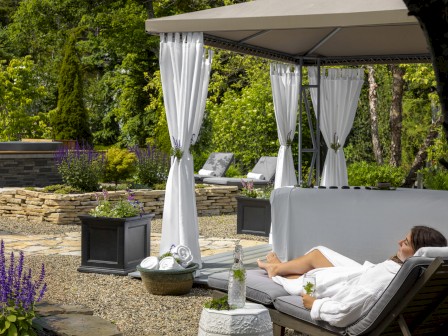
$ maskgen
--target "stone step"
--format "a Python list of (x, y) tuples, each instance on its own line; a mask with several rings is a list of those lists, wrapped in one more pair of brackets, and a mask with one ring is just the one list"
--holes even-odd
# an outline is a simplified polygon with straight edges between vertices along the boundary
[(40, 335), (65, 336), (121, 336), (123, 335), (114, 324), (97, 316), (93, 316), (93, 311), (82, 306), (74, 305), (63, 305), (41, 304), (35, 307), (38, 317), (33, 320), (33, 324), (36, 329), (41, 331)]

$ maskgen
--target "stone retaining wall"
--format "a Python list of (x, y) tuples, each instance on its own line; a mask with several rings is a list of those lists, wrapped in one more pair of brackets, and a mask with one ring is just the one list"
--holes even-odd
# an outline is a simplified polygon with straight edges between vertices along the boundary
[[(34, 221), (43, 222), (48, 222), (56, 224), (81, 224), (77, 216), (86, 213), (97, 205), (95, 193), (59, 195), (28, 190), (21, 188), (10, 189), (0, 189), (0, 217), (4, 217), (19, 218)], [(235, 214), (237, 205), (235, 196), (239, 195), (238, 187), (229, 186), (231, 187), (224, 186), (216, 187), (196, 188), (196, 200), (198, 215), (202, 216), (208, 215)], [(143, 203), (145, 212), (150, 213), (154, 213), (156, 218), (162, 218), (165, 190), (138, 190), (134, 191), (135, 199)], [(109, 192), (109, 200), (114, 200), (125, 197), (125, 191), (119, 191), (115, 192)]]

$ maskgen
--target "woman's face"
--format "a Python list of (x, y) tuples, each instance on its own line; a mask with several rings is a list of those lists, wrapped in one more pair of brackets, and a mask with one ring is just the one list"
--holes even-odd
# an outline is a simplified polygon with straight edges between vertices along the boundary
[(397, 252), (397, 256), (400, 260), (404, 262), (405, 260), (414, 255), (415, 252), (413, 246), (412, 248), (411, 239), (411, 232), (409, 232), (406, 237), (398, 242), (399, 248)]

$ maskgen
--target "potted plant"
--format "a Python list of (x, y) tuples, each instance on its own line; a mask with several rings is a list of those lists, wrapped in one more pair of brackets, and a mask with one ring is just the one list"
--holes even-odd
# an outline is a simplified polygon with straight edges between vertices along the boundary
[(142, 204), (135, 200), (130, 190), (127, 191), (127, 198), (114, 203), (110, 201), (107, 191), (103, 190), (103, 200), (100, 200), (100, 196), (96, 194), (98, 204), (95, 208), (91, 210), (89, 215), (82, 215), (78, 216), (82, 222), (81, 237), (81, 265), (77, 270), (81, 272), (97, 273), (121, 275), (126, 275), (135, 270), (137, 265), (150, 253), (150, 223), (155, 214), (144, 214), (142, 210)]
[(243, 187), (241, 191), (241, 196), (237, 196), (237, 233), (239, 234), (243, 233), (264, 236), (269, 236), (271, 223), (271, 215), (270, 194), (272, 190), (272, 186), (257, 189), (253, 187), (253, 182), (249, 181), (246, 182), (242, 180)]

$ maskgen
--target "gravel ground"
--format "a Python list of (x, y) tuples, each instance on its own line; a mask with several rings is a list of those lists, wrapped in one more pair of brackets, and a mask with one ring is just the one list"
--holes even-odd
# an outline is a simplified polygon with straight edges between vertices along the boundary
[[(140, 280), (132, 279), (128, 277), (83, 273), (77, 272), (77, 268), (80, 264), (80, 257), (52, 255), (54, 256), (25, 256), (26, 267), (32, 268), (34, 274), (38, 274), (43, 262), (46, 268), (46, 280), (48, 287), (44, 300), (55, 303), (80, 304), (90, 308), (99, 316), (116, 324), (125, 336), (136, 336), (175, 335), (182, 336), (197, 335), (200, 315), (204, 303), (211, 299), (211, 290), (206, 288), (194, 287), (189, 294), (182, 296), (158, 296), (149, 294), (144, 288)], [(267, 238), (249, 235), (236, 235), (236, 216), (232, 215), (222, 216), (199, 217), (200, 236), (213, 237), (251, 239), (267, 242)], [(59, 226), (0, 218), (0, 232), (20, 233), (25, 235), (38, 234), (54, 234), (81, 230), (79, 225)], [(157, 219), (152, 222), (152, 232), (161, 232), (161, 220)], [(301, 335), (288, 329), (286, 335)]]
[[(264, 242), (268, 242), (268, 238), (253, 235), (241, 234), (236, 234), (236, 215), (223, 215), (219, 216), (198, 217), (199, 227), (199, 235), (206, 237), (227, 238), (231, 239), (234, 238), (260, 241)], [(30, 222), (22, 220), (4, 218), (0, 217), (0, 232), (8, 233), (29, 235), (48, 234), (60, 234), (68, 232), (73, 232), (80, 231), (81, 229), (80, 225), (56, 225), (48, 223)], [(153, 219), (151, 222), (151, 231), (154, 233), (161, 233), (162, 221), (161, 219)]]

